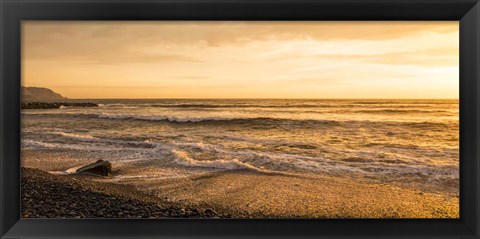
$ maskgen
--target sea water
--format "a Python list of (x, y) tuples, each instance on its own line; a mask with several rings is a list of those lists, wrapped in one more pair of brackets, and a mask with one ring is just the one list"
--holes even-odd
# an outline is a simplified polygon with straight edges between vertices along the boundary
[(450, 185), (459, 179), (459, 100), (440, 100), (354, 99), (343, 100), (333, 99), (163, 99), (148, 100), (75, 100), (98, 103), (100, 107), (79, 108), (66, 106), (59, 109), (40, 109), (22, 110), (22, 149), (42, 152), (63, 151), (85, 158), (85, 164), (98, 159), (108, 160), (118, 167), (146, 168), (141, 175), (119, 175), (118, 178), (143, 178), (167, 176), (169, 169), (173, 172), (170, 176), (188, 176), (190, 172), (195, 173), (229, 170), (244, 170), (300, 174), (319, 174), (371, 178), (381, 182), (402, 181), (420, 181), (426, 184)]

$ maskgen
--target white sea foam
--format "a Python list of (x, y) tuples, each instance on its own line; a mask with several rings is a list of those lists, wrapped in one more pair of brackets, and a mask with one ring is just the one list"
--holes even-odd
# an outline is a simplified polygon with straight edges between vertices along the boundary
[(22, 142), (22, 147), (31, 148), (39, 148), (37, 147), (44, 148), (54, 148), (58, 147), (58, 144), (49, 143), (38, 141), (28, 139), (24, 139), (20, 142)]
[(80, 168), (83, 166), (76, 166), (78, 167), (73, 167), (66, 170), (65, 173), (70, 174), (76, 173), (78, 171), (76, 170)]
[[(374, 159), (377, 157), (375, 153), (361, 153), (360, 155), (365, 158), (373, 158), (359, 162), (353, 162), (328, 159), (312, 156), (301, 155), (286, 153), (266, 152), (256, 151), (248, 149), (244, 150), (230, 150), (221, 148), (221, 145), (215, 145), (200, 143), (175, 143), (176, 147), (190, 147), (194, 148), (217, 155), (222, 160), (193, 160), (185, 151), (175, 150), (171, 150), (176, 154), (175, 162), (182, 165), (187, 166), (209, 167), (224, 168), (228, 166), (234, 169), (240, 168), (245, 164), (258, 170), (260, 166), (275, 171), (294, 170), (299, 169), (322, 173), (333, 174), (341, 174), (356, 173), (366, 175), (425, 175), (423, 176), (438, 175), (434, 178), (458, 178), (458, 167), (455, 165), (426, 165), (425, 162), (413, 160), (406, 158), (402, 161), (398, 163), (386, 163), (382, 160)], [(232, 160), (225, 160), (222, 158), (235, 158)]]
[(147, 115), (125, 114), (116, 114), (106, 113), (102, 113), (97, 116), (101, 118), (118, 119), (130, 119), (135, 120), (158, 121), (165, 121), (183, 123), (193, 122), (212, 121), (227, 121), (244, 119), (246, 118), (238, 118), (216, 117), (179, 117), (171, 116), (151, 115)]
[(247, 169), (257, 171), (261, 171), (261, 170), (249, 164), (242, 162), (237, 159), (227, 160), (207, 160), (203, 161), (195, 160), (188, 156), (187, 152), (176, 150), (171, 150), (176, 156), (174, 161), (178, 164), (189, 167), (202, 167), (209, 168), (226, 169), (230, 170), (237, 169)]
[(56, 175), (67, 175), (76, 173), (77, 169), (81, 167), (82, 166), (77, 166), (79, 167), (73, 167), (68, 169), (64, 171), (49, 171), (49, 173)]
[(61, 143), (45, 142), (37, 140), (33, 140), (25, 139), (23, 140), (22, 141), (22, 148), (29, 149), (63, 149), (76, 150), (95, 151), (99, 152), (104, 151), (118, 151), (118, 147), (110, 146), (104, 146), (100, 147), (97, 145), (83, 144), (73, 143)]
[(90, 141), (98, 139), (94, 137), (93, 136), (84, 134), (78, 134), (62, 132), (57, 132), (55, 133), (64, 137), (77, 139), (80, 140), (85, 140)]

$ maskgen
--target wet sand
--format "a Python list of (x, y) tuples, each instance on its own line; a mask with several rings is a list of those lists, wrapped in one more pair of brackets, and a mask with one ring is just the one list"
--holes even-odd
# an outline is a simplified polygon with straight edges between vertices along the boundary
[[(459, 199), (457, 195), (442, 193), (434, 193), (370, 182), (363, 180), (349, 178), (348, 175), (343, 176), (309, 175), (262, 173), (245, 170), (226, 170), (185, 177), (173, 178), (159, 178), (141, 181), (135, 180), (123, 180), (121, 185), (129, 185), (147, 194), (164, 202), (178, 207), (199, 208), (211, 208), (217, 211), (240, 218), (459, 218)], [(78, 162), (74, 159), (64, 159), (63, 157), (39, 153), (32, 154), (23, 152), (29, 156), (21, 163), (25, 166), (47, 170), (64, 170)], [(101, 179), (88, 177), (82, 178), (92, 183), (115, 182), (115, 176), (111, 179)], [(131, 172), (127, 170), (120, 170), (116, 176)], [(123, 194), (128, 194), (130, 190), (122, 190)], [(48, 165), (41, 162), (50, 162)], [(114, 172), (116, 166), (113, 162)], [(63, 164), (54, 163), (58, 161)]]
[(174, 201), (192, 203), (202, 205), (212, 205), (218, 208), (230, 209), (233, 213), (247, 214), (252, 217), (313, 218), (454, 218), (458, 217), (459, 207), (458, 197), (414, 191), (388, 185), (362, 183), (340, 178), (325, 176), (306, 177), (291, 175), (268, 175), (245, 171), (230, 171), (187, 178), (155, 181), (158, 197), (167, 197)]

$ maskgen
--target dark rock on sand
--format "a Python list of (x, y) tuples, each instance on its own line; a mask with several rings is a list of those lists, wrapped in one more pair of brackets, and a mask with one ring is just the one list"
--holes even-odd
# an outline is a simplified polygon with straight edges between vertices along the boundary
[(58, 109), (62, 107), (98, 107), (98, 104), (93, 103), (89, 102), (22, 102), (21, 105), (21, 109)]
[(88, 179), (77, 176), (56, 176), (37, 169), (25, 168), (22, 167), (21, 176), (21, 213), (23, 218), (217, 218), (232, 217), (228, 214), (220, 214), (213, 210), (208, 208), (197, 208), (186, 206), (173, 205), (166, 203), (162, 203), (155, 197), (149, 196), (130, 187), (125, 185), (112, 184), (88, 181)]
[(109, 177), (112, 176), (112, 167), (110, 161), (99, 160), (94, 163), (87, 165), (77, 169), (75, 173), (82, 174), (91, 174), (101, 176), (105, 176)]

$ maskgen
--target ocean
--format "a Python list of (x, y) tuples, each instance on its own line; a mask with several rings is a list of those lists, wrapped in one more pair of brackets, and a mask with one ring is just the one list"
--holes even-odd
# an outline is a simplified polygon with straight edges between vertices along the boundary
[[(175, 99), (133, 100), (127, 99), (103, 100), (74, 100), (98, 103), (99, 107), (86, 108), (64, 107), (60, 109), (38, 109), (22, 110), (22, 150), (42, 152), (66, 152), (84, 159), (86, 164), (99, 159), (108, 160), (121, 172), (111, 180), (121, 181), (146, 180), (154, 178), (186, 177), (207, 172), (229, 170), (247, 170), (260, 172), (308, 175), (319, 174), (366, 179), (376, 183), (394, 183), (406, 187), (413, 185), (447, 191), (458, 191), (459, 169), (459, 100), (335, 99)], [(64, 165), (65, 170), (52, 173), (65, 173), (73, 165)]]

